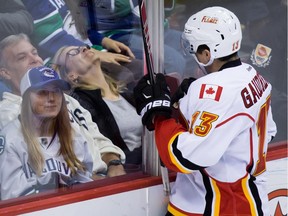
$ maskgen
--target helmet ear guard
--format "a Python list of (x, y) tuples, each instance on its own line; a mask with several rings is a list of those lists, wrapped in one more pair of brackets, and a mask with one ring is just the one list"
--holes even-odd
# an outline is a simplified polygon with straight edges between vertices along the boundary
[(181, 38), (181, 44), (186, 54), (192, 55), (196, 53), (199, 46), (202, 45), (207, 45), (209, 48), (213, 59), (224, 57), (232, 54), (236, 52), (240, 49), (241, 44), (242, 36), (241, 26), (239, 21), (235, 14), (228, 10), (222, 7), (215, 6), (207, 8), (191, 16), (186, 23), (184, 31)]
[(182, 49), (185, 56), (196, 54), (196, 50), (193, 49), (193, 45), (191, 44), (190, 43), (185, 36), (185, 35), (184, 31), (181, 36), (180, 42), (181, 46)]

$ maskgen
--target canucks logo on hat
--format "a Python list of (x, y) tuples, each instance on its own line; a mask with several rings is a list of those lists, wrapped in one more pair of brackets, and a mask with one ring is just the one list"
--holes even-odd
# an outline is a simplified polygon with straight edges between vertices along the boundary
[(52, 69), (48, 68), (44, 68), (40, 70), (44, 70), (44, 71), (43, 75), (47, 77), (54, 78), (55, 76), (54, 71)]
[(20, 84), (21, 95), (23, 95), (26, 91), (28, 89), (32, 88), (37, 89), (35, 88), (40, 88), (49, 84), (55, 86), (60, 89), (64, 90), (68, 90), (71, 88), (70, 87), (69, 83), (63, 80), (59, 77), (58, 73), (51, 68), (44, 66), (39, 66), (41, 67), (36, 67), (29, 70), (27, 72), (23, 77)]

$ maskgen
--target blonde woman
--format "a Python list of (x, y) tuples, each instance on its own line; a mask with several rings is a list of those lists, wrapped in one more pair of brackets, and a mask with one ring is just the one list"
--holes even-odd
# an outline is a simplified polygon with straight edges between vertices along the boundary
[(81, 105), (91, 113), (93, 121), (97, 124), (101, 133), (112, 141), (116, 145), (122, 149), (126, 155), (126, 164), (140, 165), (142, 162), (142, 149), (141, 145), (142, 127), (141, 118), (137, 114), (134, 105), (132, 94), (125, 90), (125, 87), (114, 80), (103, 71), (99, 57), (95, 51), (87, 46), (68, 46), (60, 49), (54, 57), (53, 62), (57, 68), (53, 68), (60, 73), (62, 78), (69, 82), (72, 87), (71, 96), (78, 100)]
[(68, 83), (58, 78), (58, 74), (53, 70), (49, 68), (41, 66), (30, 70), (22, 78), (20, 87), (23, 100), (21, 113), (19, 117), (7, 125), (1, 132), (4, 135), (0, 138), (4, 143), (0, 158), (7, 158), (3, 162), (0, 176), (1, 188), (1, 199), (7, 199), (39, 192), (51, 188), (57, 188), (63, 186), (70, 186), (74, 184), (87, 182), (91, 181), (93, 161), (87, 146), (86, 140), (72, 129), (70, 122), (63, 91), (71, 89)]

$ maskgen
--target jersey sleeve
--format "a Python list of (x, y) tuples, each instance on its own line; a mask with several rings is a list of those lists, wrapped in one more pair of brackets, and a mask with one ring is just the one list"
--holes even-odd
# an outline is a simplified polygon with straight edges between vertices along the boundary
[(170, 149), (171, 144), (176, 143), (178, 142), (178, 138), (180, 134), (187, 132), (187, 129), (182, 126), (182, 125), (177, 123), (174, 118), (167, 119), (163, 117), (155, 117), (155, 139), (158, 151), (159, 154), (162, 161), (168, 169), (178, 172), (182, 172), (181, 171), (177, 166), (173, 157), (169, 156), (171, 155), (171, 147)]
[(4, 92), (3, 95), (3, 100), (0, 101), (0, 131), (10, 122), (17, 118), (17, 117), (20, 113), (22, 99), (20, 96), (11, 94), (12, 93)]
[(63, 13), (70, 13), (67, 8), (65, 4), (58, 2), (59, 5), (56, 6), (56, 3), (52, 3), (51, 1), (41, 1), (27, 0), (23, 0), (23, 2), (33, 18), (34, 26), (34, 30), (32, 35), (32, 39), (34, 43), (38, 44), (41, 55), (44, 59), (49, 57), (53, 57), (56, 52), (63, 46), (81, 46), (86, 44), (80, 40), (76, 39), (75, 37), (64, 30), (64, 16), (69, 15)]
[(78, 170), (77, 173), (74, 178), (74, 182), (80, 183), (84, 183), (92, 181), (93, 163), (93, 159), (90, 151), (89, 151), (87, 143), (85, 139), (84, 140), (82, 136), (76, 140), (75, 150), (76, 156), (80, 159), (83, 164), (85, 168), (85, 170), (84, 171)]
[(4, 200), (14, 198), (21, 196), (28, 195), (36, 192), (34, 185), (36, 185), (36, 182), (29, 182), (25, 176), (25, 172), (23, 170), (23, 165), (19, 154), (17, 154), (17, 149), (14, 144), (8, 142), (5, 143), (5, 148), (4, 152), (0, 155), (1, 167), (0, 175), (1, 189), (1, 199)]
[(272, 113), (272, 109), (271, 104), (268, 111), (268, 118), (267, 116), (268, 120), (268, 138), (269, 142), (275, 137), (277, 132), (277, 128), (276, 124), (273, 119)]

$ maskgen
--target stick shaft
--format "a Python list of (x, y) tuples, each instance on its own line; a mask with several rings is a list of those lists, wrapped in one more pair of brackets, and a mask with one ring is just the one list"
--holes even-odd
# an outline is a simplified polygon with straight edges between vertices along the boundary
[(146, 62), (147, 70), (149, 74), (150, 78), (151, 84), (154, 84), (154, 69), (153, 58), (152, 54), (150, 41), (148, 24), (146, 11), (145, 0), (139, 0), (139, 4), (140, 16), (141, 24), (143, 39), (144, 50)]
[[(151, 48), (149, 33), (147, 18), (145, 3), (145, 0), (139, 0), (139, 4), (140, 16), (143, 39), (144, 49), (147, 69), (150, 79), (150, 81), (152, 85), (155, 83), (154, 76), (155, 75), (154, 71), (154, 67), (152, 55)], [(168, 170), (160, 159), (162, 181), (163, 185), (163, 188), (166, 196), (170, 194), (170, 183), (169, 179)]]

